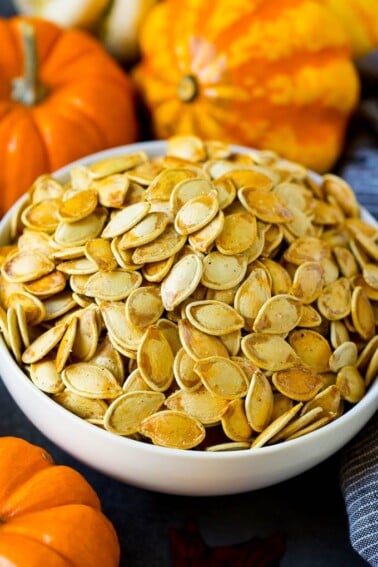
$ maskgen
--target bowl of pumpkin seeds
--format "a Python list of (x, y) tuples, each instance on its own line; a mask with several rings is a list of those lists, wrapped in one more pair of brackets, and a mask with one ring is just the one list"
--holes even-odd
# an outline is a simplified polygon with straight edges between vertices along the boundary
[(272, 151), (251, 149), (189, 136), (175, 136), (165, 141), (146, 142), (107, 150), (84, 158), (52, 174), (41, 175), (0, 222), (0, 374), (7, 389), (27, 417), (53, 442), (90, 466), (124, 482), (162, 492), (191, 495), (228, 494), (258, 489), (285, 480), (310, 468), (340, 449), (363, 427), (378, 408), (378, 228), (374, 219), (360, 206), (350, 185), (334, 174), (317, 175), (300, 164), (284, 159)]

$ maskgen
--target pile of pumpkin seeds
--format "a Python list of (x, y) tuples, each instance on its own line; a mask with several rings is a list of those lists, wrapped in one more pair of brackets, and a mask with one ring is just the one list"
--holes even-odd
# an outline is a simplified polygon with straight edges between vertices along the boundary
[(0, 328), (10, 351), (35, 385), (63, 407), (91, 423), (119, 435), (167, 447), (213, 451), (250, 449), (295, 438), (328, 424), (361, 400), (378, 371), (378, 229), (363, 220), (353, 190), (341, 179), (330, 173), (316, 179), (306, 168), (267, 151), (236, 152), (225, 142), (204, 142), (193, 136), (175, 136), (168, 140), (165, 155), (150, 158), (143, 152), (111, 157), (88, 166), (74, 165), (64, 185), (47, 174), (38, 178), (13, 216), (10, 243), (0, 248)]

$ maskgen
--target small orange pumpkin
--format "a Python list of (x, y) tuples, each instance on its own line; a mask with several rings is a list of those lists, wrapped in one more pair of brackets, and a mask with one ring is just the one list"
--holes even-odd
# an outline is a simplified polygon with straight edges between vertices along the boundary
[(151, 113), (155, 134), (158, 138), (166, 138), (174, 134), (196, 134), (205, 139), (215, 139), (275, 150), (290, 159), (301, 162), (317, 171), (325, 171), (331, 168), (341, 151), (347, 121), (358, 99), (359, 85), (357, 74), (350, 57), (349, 44), (341, 25), (329, 10), (315, 0), (222, 0), (212, 3), (195, 0), (165, 0), (152, 8), (142, 26), (141, 35), (142, 60), (135, 72), (135, 78)]
[(1, 437), (0, 442), (0, 565), (24, 567), (116, 567), (119, 563), (120, 550), (116, 533), (110, 521), (102, 514), (98, 497), (86, 480), (75, 470), (66, 466), (58, 466), (54, 464), (50, 455), (44, 450), (22, 439), (14, 437)]
[[(14, 17), (8, 20), (0, 18), (0, 170), (0, 217), (39, 175), (54, 170), (85, 155), (110, 147), (135, 141), (137, 134), (137, 129), (131, 81), (97, 41), (84, 32), (76, 30), (64, 30), (47, 21)], [(39, 72), (37, 68), (36, 53), (38, 54)]]

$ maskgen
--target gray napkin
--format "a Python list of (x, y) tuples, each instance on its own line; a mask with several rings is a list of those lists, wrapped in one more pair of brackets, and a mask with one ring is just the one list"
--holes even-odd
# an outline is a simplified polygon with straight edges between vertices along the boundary
[[(341, 459), (340, 482), (348, 517), (350, 538), (353, 547), (371, 566), (378, 567), (378, 412), (367, 425), (342, 452)], [(359, 62), (359, 68), (362, 80), (362, 100), (351, 126), (348, 138), (348, 143), (338, 168), (337, 173), (347, 180), (353, 188), (360, 203), (378, 219), (378, 50)]]
[(345, 450), (342, 456), (341, 471), (341, 487), (345, 502), (348, 518), (351, 543), (355, 550), (373, 567), (378, 567), (378, 435), (378, 412), (368, 424)]

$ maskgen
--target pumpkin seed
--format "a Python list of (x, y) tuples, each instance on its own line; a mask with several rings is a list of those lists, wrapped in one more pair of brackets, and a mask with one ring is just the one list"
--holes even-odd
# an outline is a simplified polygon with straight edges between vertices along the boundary
[(155, 200), (165, 200), (169, 201), (172, 192), (177, 185), (182, 181), (195, 177), (195, 173), (188, 169), (183, 167), (179, 168), (171, 168), (165, 169), (155, 177), (145, 192), (145, 198), (151, 202)]
[(294, 218), (292, 211), (288, 208), (283, 200), (274, 193), (248, 187), (242, 187), (238, 192), (238, 198), (247, 210), (261, 220), (268, 223), (285, 223), (292, 222)]
[(142, 376), (138, 368), (137, 368), (131, 371), (129, 375), (124, 382), (122, 388), (124, 392), (130, 392), (143, 390), (144, 391), (153, 391)]
[(151, 286), (142, 286), (132, 291), (128, 297), (125, 306), (125, 311), (126, 317), (131, 326), (146, 327), (151, 324), (154, 324), (161, 316), (164, 310), (162, 300), (160, 295), (160, 291), (157, 287)]
[(117, 261), (112, 252), (110, 242), (102, 238), (98, 238), (94, 239), (90, 239), (85, 245), (85, 255), (89, 261), (93, 263), (99, 271), (111, 272), (116, 269), (118, 265)]
[(143, 276), (147, 281), (152, 282), (161, 282), (168, 273), (173, 265), (176, 256), (172, 255), (166, 259), (156, 262), (146, 263), (142, 268), (142, 272)]
[(47, 199), (37, 202), (32, 203), (24, 209), (21, 215), (21, 222), (27, 227), (34, 230), (40, 231), (53, 232), (59, 224), (59, 219), (58, 215), (61, 204), (61, 199), (48, 198)]
[(304, 304), (303, 303), (302, 308), (301, 317), (298, 323), (299, 328), (300, 327), (315, 328), (320, 326), (322, 322), (321, 316), (315, 308), (310, 305)]
[(69, 311), (77, 306), (70, 292), (65, 291), (58, 294), (48, 298), (43, 302), (45, 315), (43, 321), (49, 321), (55, 319), (69, 312)]
[(119, 211), (115, 212), (101, 234), (102, 238), (113, 238), (119, 235), (121, 235), (128, 231), (146, 216), (150, 208), (150, 204), (146, 202), (139, 202), (125, 207)]
[(53, 395), (53, 399), (60, 405), (77, 416), (87, 420), (91, 419), (102, 420), (108, 407), (107, 403), (103, 400), (90, 398), (76, 394), (66, 388), (63, 392)]
[(139, 287), (142, 282), (142, 275), (138, 272), (130, 272), (120, 269), (110, 272), (95, 272), (87, 281), (84, 289), (85, 295), (106, 301), (118, 301), (129, 296), (131, 292)]
[(60, 220), (69, 223), (75, 222), (83, 219), (92, 213), (93, 213), (97, 206), (98, 202), (98, 196), (97, 191), (89, 189), (81, 191), (75, 192), (71, 197), (62, 202), (58, 211), (58, 216)]
[(84, 245), (89, 240), (98, 236), (101, 232), (107, 216), (104, 208), (97, 208), (94, 212), (83, 219), (75, 222), (74, 223), (60, 222), (54, 234), (54, 241), (60, 246), (70, 248)]
[(256, 448), (261, 447), (269, 441), (283, 429), (296, 415), (302, 407), (303, 404), (300, 402), (288, 410), (277, 418), (266, 427), (253, 441), (250, 448)]
[(253, 431), (260, 432), (264, 430), (268, 425), (271, 419), (273, 408), (273, 395), (272, 388), (268, 380), (262, 372), (257, 369), (253, 374), (245, 400), (245, 409), (247, 420)]
[(183, 412), (170, 410), (158, 412), (144, 419), (138, 428), (138, 432), (146, 437), (151, 438), (153, 444), (171, 448), (184, 449), (190, 449), (200, 444), (205, 437), (205, 430), (202, 424), (198, 420)]
[(218, 212), (219, 208), (218, 200), (216, 191), (212, 190), (205, 194), (188, 200), (179, 210), (176, 215), (174, 225), (177, 232), (182, 235), (187, 235), (196, 232), (206, 226), (215, 217)]
[(329, 320), (339, 320), (344, 318), (351, 312), (351, 297), (350, 284), (348, 278), (342, 277), (325, 287), (317, 301), (317, 305), (319, 310), (324, 317)]
[(160, 328), (168, 342), (171, 348), (175, 356), (182, 346), (181, 343), (177, 324), (167, 319), (162, 318), (157, 321), (156, 325)]
[(151, 242), (157, 238), (164, 231), (168, 224), (169, 218), (165, 213), (159, 212), (151, 212), (129, 230), (124, 233), (118, 245), (121, 250), (132, 248)]
[(24, 284), (24, 287), (27, 292), (32, 295), (41, 298), (46, 298), (53, 295), (57, 294), (62, 291), (63, 291), (66, 285), (66, 279), (64, 275), (60, 271), (54, 270), (48, 274), (38, 279), (28, 283)]
[(323, 382), (320, 377), (313, 373), (312, 371), (305, 368), (291, 368), (286, 370), (275, 372), (272, 377), (272, 381), (277, 390), (287, 397), (296, 401), (308, 401), (314, 397), (323, 386)]
[(339, 370), (336, 380), (336, 385), (340, 392), (342, 398), (351, 403), (356, 403), (361, 400), (365, 393), (365, 382), (358, 369), (353, 366), (347, 365)]
[(60, 324), (53, 327), (36, 338), (22, 354), (22, 362), (29, 364), (37, 362), (41, 360), (57, 345), (64, 335), (67, 325), (65, 324)]
[(292, 282), (290, 275), (286, 269), (282, 265), (275, 261), (269, 258), (262, 258), (261, 262), (264, 268), (267, 269), (270, 275), (271, 284), (271, 288), (273, 295), (285, 294), (290, 292), (297, 296), (304, 303), (303, 299), (293, 292), (291, 288)]
[(7, 281), (18, 283), (29, 282), (37, 279), (53, 271), (55, 267), (53, 262), (43, 254), (34, 249), (33, 251), (29, 251), (17, 252), (7, 259), (3, 265), (1, 271)]
[(347, 341), (342, 343), (335, 349), (330, 358), (329, 363), (330, 368), (332, 372), (337, 372), (341, 369), (346, 366), (355, 366), (357, 362), (358, 356), (358, 352), (357, 345), (351, 341)]
[(313, 303), (320, 296), (323, 287), (324, 269), (318, 262), (305, 262), (296, 269), (292, 286), (291, 293), (294, 295), (304, 303), (307, 304)]
[(181, 208), (189, 201), (198, 197), (204, 196), (214, 191), (214, 186), (207, 178), (197, 178), (192, 179), (186, 179), (178, 183), (174, 188), (170, 196), (170, 210), (173, 215), (176, 215)]
[(244, 327), (244, 320), (234, 308), (219, 301), (211, 300), (203, 300), (201, 301), (192, 302), (186, 306), (186, 314), (189, 320), (196, 328), (205, 333), (218, 336), (222, 335), (226, 335)]
[(218, 200), (220, 209), (224, 209), (231, 204), (234, 200), (236, 196), (236, 189), (235, 185), (231, 179), (227, 177), (227, 174), (213, 180), (212, 185), (217, 191)]
[(174, 376), (180, 388), (186, 391), (191, 391), (197, 389), (202, 386), (202, 382), (198, 375), (194, 370), (195, 362), (186, 352), (184, 348), (180, 348), (176, 354), (174, 360), (173, 368)]
[(316, 372), (327, 372), (329, 369), (329, 362), (332, 352), (327, 339), (315, 331), (307, 329), (300, 329), (292, 332), (289, 337), (289, 343), (302, 362), (312, 370)]
[(99, 308), (91, 306), (80, 311), (76, 317), (77, 319), (77, 327), (74, 341), (72, 345), (72, 353), (75, 358), (81, 361), (87, 361), (93, 356), (98, 344), (99, 334), (100, 330), (97, 321), (97, 317), (96, 310)]
[(364, 291), (361, 287), (357, 286), (353, 291), (351, 301), (351, 312), (353, 324), (356, 330), (363, 339), (368, 340), (372, 338), (375, 333), (375, 319), (373, 310), (369, 299)]
[(205, 253), (209, 252), (212, 245), (215, 241), (221, 232), (223, 228), (224, 224), (224, 215), (222, 211), (219, 211), (212, 221), (209, 222), (205, 227), (194, 233), (190, 234), (188, 240), (191, 247), (197, 252), (201, 252)]
[(38, 298), (33, 295), (27, 292), (23, 292), (17, 293), (11, 293), (8, 299), (7, 303), (8, 307), (15, 307), (17, 310), (17, 306), (21, 306), (24, 313), (27, 325), (34, 326), (45, 320), (46, 314), (46, 310), (44, 304)]
[(194, 292), (201, 280), (203, 268), (201, 259), (195, 254), (189, 254), (182, 257), (172, 268), (166, 278), (162, 281), (161, 288), (161, 297), (164, 307), (168, 311), (172, 311), (175, 307), (181, 303)]
[(271, 296), (271, 286), (266, 271), (260, 268), (255, 268), (239, 287), (235, 295), (234, 304), (235, 308), (244, 319), (246, 329), (252, 331), (256, 317), (261, 308)]
[(256, 218), (249, 213), (245, 212), (241, 212), (224, 216), (224, 223), (222, 231), (216, 239), (216, 246), (219, 252), (228, 255), (238, 254), (244, 252), (252, 246), (257, 236), (257, 227)]
[(302, 311), (302, 303), (296, 298), (287, 294), (279, 294), (267, 300), (260, 309), (253, 324), (253, 330), (258, 333), (279, 334), (285, 334), (295, 328), (301, 319)]
[(164, 391), (171, 385), (173, 378), (173, 364), (174, 356), (171, 348), (162, 330), (156, 325), (150, 325), (147, 329), (142, 339), (137, 352), (138, 367), (144, 379), (154, 391)]
[(331, 321), (330, 328), (330, 341), (332, 346), (335, 350), (345, 342), (349, 342), (350, 339), (348, 330), (343, 322), (339, 320)]
[(269, 444), (273, 444), (283, 440), (285, 440), (293, 438), (293, 435), (300, 431), (305, 427), (314, 422), (316, 418), (319, 418), (322, 413), (322, 408), (316, 407), (308, 412), (295, 418), (275, 436), (271, 438)]
[(352, 253), (348, 248), (341, 246), (337, 246), (333, 248), (333, 252), (341, 272), (345, 277), (350, 278), (358, 274), (358, 266), (356, 261)]
[(244, 406), (244, 400), (240, 399), (235, 399), (230, 401), (226, 411), (221, 418), (221, 424), (224, 432), (229, 439), (236, 442), (247, 442), (251, 437), (253, 432), (248, 422)]
[(219, 422), (227, 410), (229, 404), (229, 400), (215, 396), (203, 386), (193, 391), (178, 390), (169, 396), (166, 400), (165, 405), (170, 409), (176, 411), (182, 411), (196, 419), (204, 425), (213, 425)]
[(127, 176), (123, 174), (115, 174), (91, 183), (92, 187), (97, 191), (99, 203), (103, 206), (109, 208), (121, 208), (124, 204), (130, 186), (130, 182)]
[(188, 355), (196, 361), (213, 356), (229, 357), (226, 347), (222, 343), (218, 337), (208, 335), (200, 331), (187, 320), (182, 318), (178, 323), (178, 329), (181, 343)]
[(269, 335), (258, 333), (251, 333), (242, 338), (241, 343), (241, 348), (245, 356), (254, 364), (261, 369), (273, 371), (284, 370), (300, 364), (300, 359), (291, 345), (278, 335)]
[(212, 394), (225, 399), (234, 399), (244, 397), (246, 394), (248, 386), (248, 381), (243, 371), (239, 365), (228, 358), (217, 356), (213, 356), (208, 358), (202, 359), (195, 363), (194, 370), (200, 377), (203, 384)]
[(68, 275), (87, 275), (94, 274), (97, 270), (97, 265), (90, 260), (86, 258), (81, 258), (62, 262), (55, 267), (61, 272)]
[(72, 392), (85, 397), (97, 399), (110, 399), (115, 398), (121, 394), (122, 390), (112, 373), (107, 368), (86, 362), (80, 362), (67, 366), (62, 373), (62, 379), (66, 387)]
[(50, 394), (55, 394), (64, 390), (65, 388), (61, 378), (60, 373), (56, 368), (54, 360), (48, 358), (30, 365), (30, 377), (33, 383), (41, 390)]
[(21, 354), (22, 344), (22, 340), (18, 324), (17, 312), (15, 307), (9, 307), (7, 311), (7, 330), (10, 347), (17, 362), (21, 363), (22, 359)]
[(126, 171), (132, 169), (148, 160), (147, 155), (142, 150), (128, 155), (105, 158), (91, 165), (89, 168), (92, 179), (98, 179)]
[(223, 443), (206, 447), (205, 446), (205, 451), (212, 452), (217, 452), (234, 451), (245, 450), (250, 448), (250, 443), (248, 442), (230, 442), (226, 443)]
[(60, 342), (57, 352), (55, 363), (56, 370), (59, 374), (63, 370), (71, 354), (73, 346), (75, 341), (77, 330), (78, 325), (78, 321), (77, 317), (73, 317), (69, 323)]
[(205, 258), (203, 262), (203, 272), (201, 280), (202, 284), (211, 289), (223, 290), (232, 288), (240, 283), (244, 278), (247, 268), (247, 261), (245, 257), (241, 256), (233, 256), (221, 254), (220, 252), (215, 251), (209, 253)]
[(325, 258), (330, 256), (330, 248), (327, 243), (318, 238), (309, 236), (305, 236), (297, 239), (285, 250), (284, 255), (285, 260), (299, 266), (306, 262), (320, 262)]
[(133, 262), (137, 264), (141, 264), (153, 262), (159, 262), (168, 258), (169, 258), (178, 252), (185, 244), (187, 236), (178, 234), (172, 225), (168, 225), (162, 234), (155, 239), (154, 241), (135, 248), (132, 257)]
[(323, 176), (323, 182), (322, 187), (325, 193), (325, 195), (332, 196), (343, 211), (347, 217), (358, 217), (360, 210), (355, 195), (353, 191), (346, 181), (333, 174), (328, 173)]
[(206, 159), (206, 149), (202, 140), (195, 136), (174, 135), (170, 137), (167, 144), (166, 155), (168, 156), (172, 156), (195, 162)]
[(100, 309), (105, 325), (112, 343), (121, 353), (126, 352), (125, 356), (130, 356), (133, 354), (129, 351), (137, 351), (142, 339), (144, 330), (133, 326), (128, 323), (125, 313), (125, 304), (122, 302), (101, 301), (99, 304)]
[(144, 419), (158, 411), (164, 402), (165, 398), (163, 393), (152, 391), (134, 391), (122, 394), (109, 405), (104, 417), (104, 425), (105, 429), (115, 434), (127, 436), (138, 432), (139, 425)]
[(369, 362), (365, 375), (365, 382), (366, 388), (375, 380), (378, 374), (378, 350), (376, 350), (374, 354), (372, 356)]

